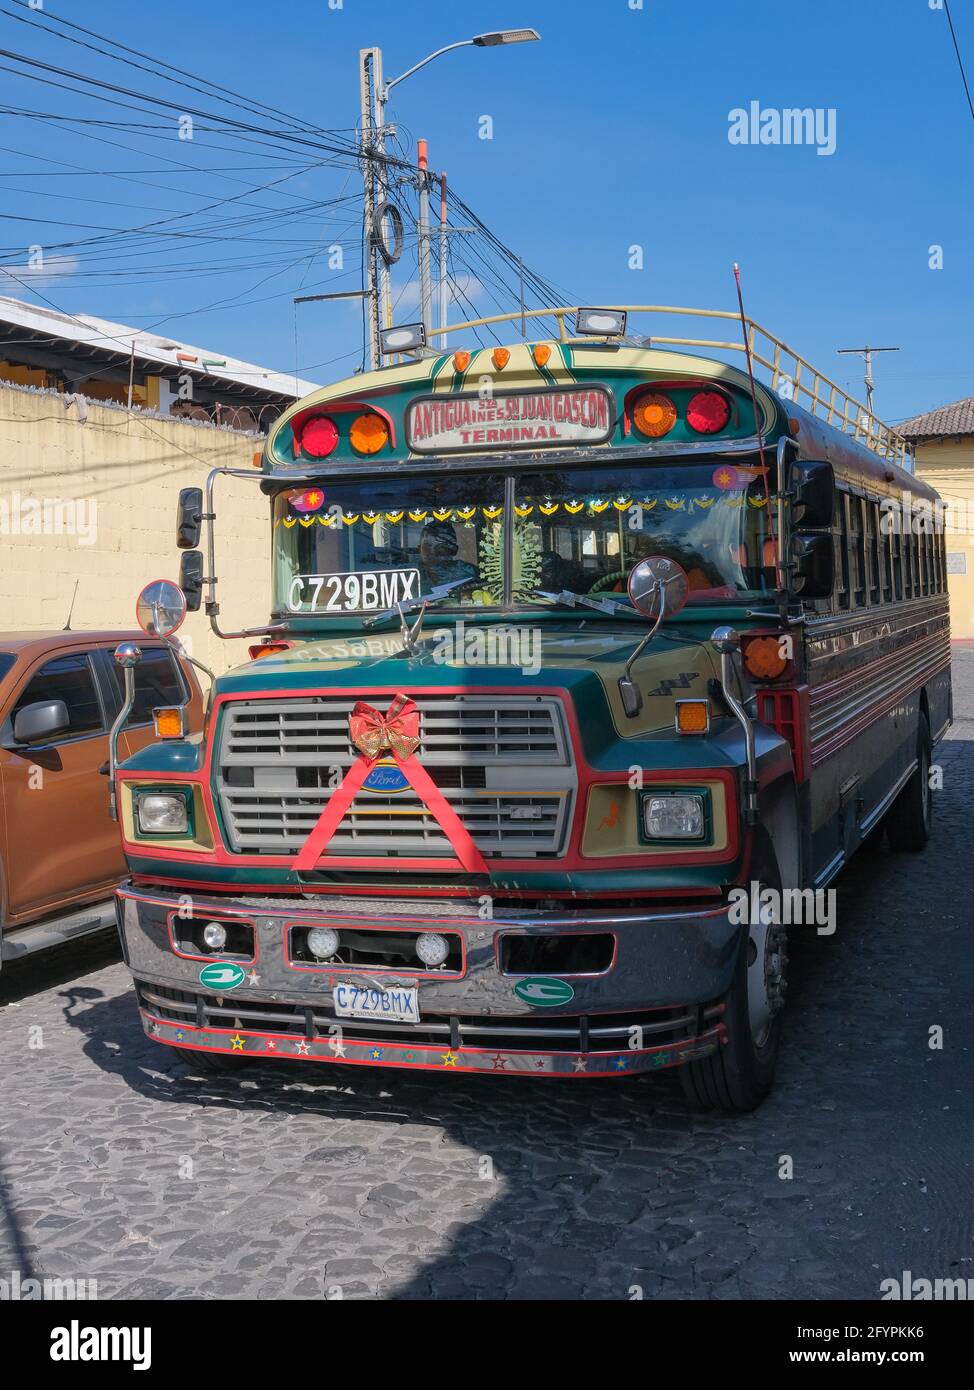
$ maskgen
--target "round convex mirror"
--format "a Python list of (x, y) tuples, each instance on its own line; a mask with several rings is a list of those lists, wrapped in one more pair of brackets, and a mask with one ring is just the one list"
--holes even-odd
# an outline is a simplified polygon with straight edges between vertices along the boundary
[(148, 636), (160, 638), (168, 637), (180, 627), (186, 615), (187, 607), (186, 598), (181, 588), (174, 582), (167, 580), (156, 580), (144, 587), (137, 600), (136, 613), (138, 624)]
[(661, 617), (661, 603), (665, 617), (671, 617), (683, 609), (688, 597), (689, 581), (686, 572), (678, 562), (664, 555), (655, 555), (642, 560), (631, 571), (628, 583), (628, 594), (633, 604), (644, 616), (655, 619)]

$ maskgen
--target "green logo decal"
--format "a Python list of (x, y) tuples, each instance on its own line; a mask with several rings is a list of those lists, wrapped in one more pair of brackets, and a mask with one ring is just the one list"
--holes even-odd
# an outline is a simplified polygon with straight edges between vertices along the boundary
[(199, 972), (199, 981), (203, 986), (221, 992), (231, 990), (239, 986), (245, 980), (245, 972), (241, 967), (233, 963), (219, 962), (213, 962), (204, 966)]
[(517, 983), (513, 988), (514, 994), (524, 1002), (535, 1006), (551, 1007), (568, 1004), (574, 998), (574, 988), (566, 981), (550, 977), (531, 977)]

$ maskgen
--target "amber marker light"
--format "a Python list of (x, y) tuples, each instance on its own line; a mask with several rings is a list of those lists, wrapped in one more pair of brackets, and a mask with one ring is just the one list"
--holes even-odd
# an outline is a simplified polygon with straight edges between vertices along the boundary
[(153, 720), (156, 737), (161, 739), (168, 738), (181, 738), (185, 736), (185, 723), (183, 707), (159, 707), (153, 710)]
[(459, 373), (465, 372), (470, 365), (471, 355), (469, 351), (465, 350), (457, 350), (453, 356), (453, 363), (455, 371)]
[(677, 732), (681, 734), (705, 734), (709, 731), (710, 723), (710, 706), (708, 700), (682, 700), (675, 702), (675, 727)]
[(266, 642), (253, 645), (248, 648), (250, 659), (255, 661), (267, 656), (278, 654), (291, 648), (294, 644), (288, 641), (280, 641), (278, 642)]
[(364, 414), (354, 418), (349, 431), (349, 439), (354, 450), (361, 455), (373, 455), (382, 449), (389, 440), (388, 428), (380, 416), (373, 414)]
[(495, 349), (492, 354), (492, 361), (495, 369), (502, 370), (506, 367), (510, 359), (510, 349), (500, 347)]
[(536, 365), (540, 368), (545, 366), (549, 360), (551, 355), (551, 345), (543, 344), (535, 346), (532, 350), (532, 354)]
[(640, 397), (633, 411), (633, 421), (640, 433), (650, 438), (658, 438), (664, 436), (671, 430), (677, 419), (677, 412), (674, 402), (666, 395), (653, 393)]
[(745, 668), (751, 676), (761, 680), (774, 680), (781, 676), (787, 668), (789, 663), (786, 657), (781, 654), (780, 639), (774, 636), (762, 636), (745, 640), (743, 647), (743, 660)]

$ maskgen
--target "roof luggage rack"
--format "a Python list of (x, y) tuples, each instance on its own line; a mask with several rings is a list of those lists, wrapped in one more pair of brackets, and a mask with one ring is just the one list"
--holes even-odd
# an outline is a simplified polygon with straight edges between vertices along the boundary
[[(910, 444), (859, 401), (768, 330), (746, 317), (748, 339), (752, 360), (769, 374), (771, 389), (785, 400), (792, 399), (882, 457), (912, 471), (913, 460)], [(427, 338), (432, 341), (445, 335), (503, 323), (520, 322), (523, 337), (527, 320), (554, 319), (557, 323), (559, 339), (564, 342), (596, 342), (604, 339), (578, 337), (569, 333), (565, 320), (578, 313), (578, 306), (564, 306), (487, 316), (427, 330)], [(645, 339), (621, 338), (620, 345), (645, 348), (675, 346), (744, 353), (744, 342), (655, 334)], [(662, 305), (607, 305), (602, 307), (631, 314), (671, 315), (741, 322), (738, 312)]]

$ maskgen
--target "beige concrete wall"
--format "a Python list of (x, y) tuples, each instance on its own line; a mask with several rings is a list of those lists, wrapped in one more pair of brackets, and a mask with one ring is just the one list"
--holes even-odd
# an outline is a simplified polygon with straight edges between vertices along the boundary
[[(202, 485), (211, 466), (250, 468), (259, 439), (188, 422), (149, 418), (89, 402), (86, 424), (79, 421), (77, 406), (56, 395), (0, 386), (0, 631), (63, 628), (78, 580), (72, 628), (133, 628), (135, 599), (143, 584), (158, 577), (178, 579), (179, 553), (175, 546), (176, 499), (181, 486)], [(216, 487), (220, 624), (226, 629), (257, 626), (269, 616), (269, 526), (267, 501), (259, 491), (256, 480), (220, 479)], [(220, 641), (201, 612), (189, 615), (180, 633), (192, 654), (218, 672), (247, 658), (246, 641)], [(48, 504), (47, 521), (37, 504)]]
[[(966, 559), (966, 574), (950, 574), (949, 579), (951, 606), (952, 633), (955, 638), (974, 639), (974, 438), (955, 438), (924, 443), (917, 446), (917, 473), (940, 493), (946, 505), (946, 549), (949, 555)], [(953, 529), (960, 524), (966, 529)]]

